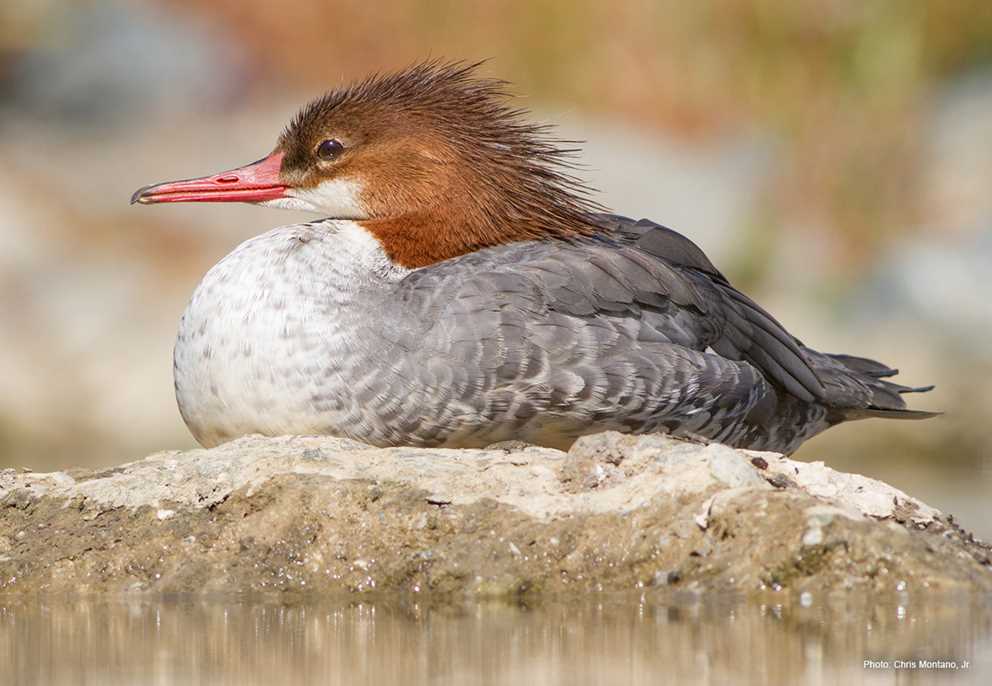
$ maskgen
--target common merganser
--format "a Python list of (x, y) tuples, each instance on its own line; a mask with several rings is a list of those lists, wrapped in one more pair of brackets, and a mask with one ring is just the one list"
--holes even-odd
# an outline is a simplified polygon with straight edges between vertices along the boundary
[(479, 447), (511, 439), (565, 449), (581, 435), (607, 430), (663, 433), (791, 454), (803, 441), (840, 422), (869, 417), (918, 419), (935, 413), (907, 410), (900, 393), (928, 391), (886, 381), (897, 371), (867, 358), (821, 353), (807, 347), (729, 281), (691, 240), (660, 224), (605, 213), (569, 171), (571, 153), (506, 103), (505, 83), (477, 77), (474, 65), (434, 61), (338, 89), (306, 105), (285, 129), (271, 154), (254, 163), (212, 176), (147, 186), (134, 193), (132, 203), (241, 202), (319, 212), (328, 218), (282, 227), (246, 241), (206, 273), (182, 316), (174, 356), (175, 389), (181, 415), (197, 441), (209, 447), (245, 434), (325, 434), (348, 437), (378, 446)]

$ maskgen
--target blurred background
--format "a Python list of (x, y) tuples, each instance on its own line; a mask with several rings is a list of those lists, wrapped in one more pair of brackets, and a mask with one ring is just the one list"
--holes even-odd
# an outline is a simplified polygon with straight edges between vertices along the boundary
[(661, 221), (695, 239), (738, 286), (757, 298), (799, 337), (822, 350), (871, 356), (903, 369), (902, 383), (938, 385), (930, 395), (913, 397), (914, 406), (948, 413), (928, 422), (858, 422), (832, 430), (804, 446), (798, 456), (882, 478), (953, 513), (985, 537), (992, 536), (990, 424), (992, 409), (992, 5), (986, 0), (715, 0), (705, 3), (524, 0), (491, 2), (196, 0), (3, 0), (0, 17), (0, 465), (33, 468), (109, 465), (157, 451), (194, 446), (174, 405), (170, 356), (178, 318), (201, 275), (240, 241), (271, 227), (301, 219), (289, 212), (233, 205), (129, 207), (130, 192), (147, 183), (217, 172), (262, 157), (299, 104), (336, 85), (374, 70), (398, 68), (426, 57), (488, 59), (482, 73), (507, 79), (538, 119), (560, 123), (561, 136), (585, 140), (584, 174), (604, 203), (621, 213)]

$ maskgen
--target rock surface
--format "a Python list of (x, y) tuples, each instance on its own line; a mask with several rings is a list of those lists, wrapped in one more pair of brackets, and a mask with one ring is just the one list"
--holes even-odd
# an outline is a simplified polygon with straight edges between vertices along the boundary
[(160, 453), (104, 472), (0, 472), (0, 593), (63, 592), (426, 591), (485, 595), (672, 587), (696, 589), (903, 590), (912, 588), (992, 590), (991, 550), (955, 525), (953, 519), (881, 482), (770, 454), (688, 443), (657, 435), (637, 437), (609, 433), (583, 438), (568, 452), (504, 443), (485, 450), (375, 449), (356, 442), (324, 437), (243, 438), (211, 450)]

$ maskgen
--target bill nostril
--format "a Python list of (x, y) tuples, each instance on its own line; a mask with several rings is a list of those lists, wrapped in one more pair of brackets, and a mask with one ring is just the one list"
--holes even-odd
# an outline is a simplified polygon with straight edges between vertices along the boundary
[(239, 181), (239, 177), (235, 175), (226, 175), (217, 178), (215, 182), (222, 183), (235, 183)]

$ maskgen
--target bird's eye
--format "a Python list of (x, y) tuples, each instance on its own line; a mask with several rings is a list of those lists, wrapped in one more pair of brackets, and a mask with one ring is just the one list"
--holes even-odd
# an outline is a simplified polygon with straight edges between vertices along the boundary
[(334, 160), (344, 149), (343, 143), (335, 139), (328, 139), (321, 142), (318, 146), (316, 152), (317, 156), (323, 160)]

